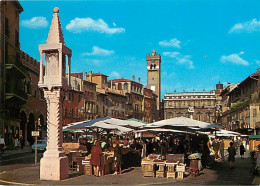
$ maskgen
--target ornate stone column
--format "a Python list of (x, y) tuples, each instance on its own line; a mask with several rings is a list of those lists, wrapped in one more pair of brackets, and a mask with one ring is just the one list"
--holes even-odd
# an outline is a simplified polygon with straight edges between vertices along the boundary
[[(47, 104), (47, 145), (46, 150), (40, 162), (40, 180), (60, 180), (68, 178), (68, 167), (69, 169), (68, 159), (62, 149), (63, 136), (62, 131), (62, 104), (64, 96), (64, 90), (71, 89), (66, 79), (66, 62), (64, 58), (67, 54), (71, 56), (72, 51), (67, 47), (66, 47), (62, 31), (58, 13), (59, 13), (59, 9), (54, 7), (53, 12), (54, 12), (52, 21), (46, 44), (42, 45), (39, 45), (39, 49), (41, 58), (41, 66), (42, 64), (42, 53), (45, 53), (45, 76), (40, 78), (38, 85), (44, 90), (44, 96), (46, 100)], [(43, 75), (42, 69), (40, 75)]]
[(47, 103), (47, 139), (47, 149), (40, 163), (40, 180), (60, 180), (68, 178), (68, 159), (62, 149), (63, 136), (62, 133), (62, 123), (61, 125), (62, 117), (62, 100), (65, 92), (59, 89), (58, 90), (48, 91), (44, 91), (44, 95)]

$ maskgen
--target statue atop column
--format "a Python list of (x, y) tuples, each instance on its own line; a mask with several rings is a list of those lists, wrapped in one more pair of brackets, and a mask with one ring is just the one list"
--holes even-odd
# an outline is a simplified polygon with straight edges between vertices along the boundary
[[(59, 8), (55, 7), (53, 10), (54, 13), (46, 43), (47, 44), (39, 45), (40, 59), (40, 76), (38, 86), (44, 90), (44, 96), (46, 100), (47, 106), (47, 147), (43, 157), (40, 162), (40, 180), (60, 180), (68, 178), (68, 159), (62, 149), (63, 136), (62, 131), (62, 103), (64, 95), (64, 91), (70, 87), (70, 64), (72, 52), (65, 44), (60, 21), (59, 16)], [(68, 79), (66, 76), (66, 55), (68, 59)], [(43, 67), (43, 54), (45, 54), (45, 73)]]

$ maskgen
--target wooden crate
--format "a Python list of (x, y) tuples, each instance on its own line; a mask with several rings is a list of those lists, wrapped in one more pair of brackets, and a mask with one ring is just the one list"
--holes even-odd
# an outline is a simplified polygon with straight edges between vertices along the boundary
[(90, 165), (84, 165), (84, 175), (92, 175), (92, 166)]
[(155, 177), (155, 172), (153, 171), (146, 171), (148, 172), (143, 172), (143, 176), (146, 177)]
[(158, 171), (160, 170), (156, 171), (156, 178), (164, 178), (165, 176), (165, 171)]
[(175, 172), (175, 167), (172, 165), (168, 165), (167, 168), (167, 172)]
[(184, 172), (177, 172), (177, 179), (183, 179), (183, 176)]
[(185, 172), (185, 166), (184, 165), (182, 166), (177, 165), (176, 168), (176, 172)]
[(167, 174), (167, 178), (174, 178), (175, 180), (176, 176), (176, 172), (168, 172), (167, 170), (166, 176)]
[(142, 167), (142, 171), (146, 172), (149, 171), (154, 171), (154, 167), (153, 164), (143, 164)]
[(164, 165), (159, 165), (159, 170), (160, 172), (164, 172), (165, 170), (165, 165), (163, 164)]
[(154, 177), (155, 176), (154, 173), (154, 165), (152, 164), (143, 164), (142, 167), (142, 172), (144, 177)]

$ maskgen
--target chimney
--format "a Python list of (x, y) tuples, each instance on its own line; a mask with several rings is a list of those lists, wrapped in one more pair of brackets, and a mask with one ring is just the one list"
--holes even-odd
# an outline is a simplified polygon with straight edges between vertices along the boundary
[(92, 82), (92, 71), (89, 71), (89, 81)]
[(228, 81), (227, 86), (230, 86), (230, 83)]
[(141, 84), (140, 80), (141, 80), (140, 76), (138, 79), (138, 83)]
[(86, 71), (85, 73), (85, 80), (87, 80), (87, 75), (88, 75)]
[(133, 74), (132, 79), (134, 82), (135, 80), (135, 76)]

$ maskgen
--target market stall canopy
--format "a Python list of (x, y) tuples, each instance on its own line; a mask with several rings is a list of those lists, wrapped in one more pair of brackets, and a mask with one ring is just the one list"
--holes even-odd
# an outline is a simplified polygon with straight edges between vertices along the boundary
[(230, 137), (241, 136), (241, 134), (237, 132), (225, 130), (218, 130), (220, 131), (216, 131), (216, 136), (221, 137)]
[(145, 126), (146, 126), (146, 124), (142, 122), (139, 122), (139, 120), (135, 121), (136, 120), (127, 120), (128, 125), (135, 128), (141, 128)]
[(133, 131), (136, 133), (149, 131), (154, 132), (165, 132), (178, 133), (193, 134), (195, 134), (190, 132), (177, 130), (171, 129), (166, 129), (158, 128), (154, 129), (156, 128), (152, 128), (150, 129), (146, 129)]
[(75, 133), (80, 132), (84, 132), (84, 130), (82, 129), (75, 129), (63, 128), (62, 131), (65, 132), (71, 132)]
[(192, 129), (203, 129), (220, 128), (224, 128), (221, 126), (204, 122), (188, 118), (184, 117), (176, 117), (174, 118), (159, 121), (149, 124), (148, 124), (144, 127), (160, 127), (165, 126), (182, 127), (188, 127)]
[(220, 130), (215, 132), (218, 134), (228, 134), (237, 135), (235, 136), (242, 135), (240, 133), (232, 131), (224, 130)]
[(103, 120), (103, 122), (114, 125), (125, 126), (129, 125), (128, 124), (126, 120), (122, 120), (114, 118), (108, 118), (105, 120)]
[(85, 128), (88, 126), (92, 126), (94, 124), (98, 122), (108, 120), (106, 119), (111, 119), (110, 117), (106, 117), (104, 118), (100, 118), (92, 120), (83, 121), (74, 123), (72, 123), (66, 126), (66, 128), (76, 129), (80, 129)]
[(98, 122), (92, 125), (91, 127), (96, 127), (104, 129), (115, 130), (119, 130), (117, 131), (123, 132), (123, 133), (132, 131), (134, 129), (126, 128), (128, 127), (124, 127), (117, 125), (110, 124), (103, 122), (105, 121), (100, 121), (102, 122)]
[(149, 123), (148, 122), (143, 121), (133, 118), (126, 120), (129, 121), (133, 121), (145, 124), (145, 125)]
[(117, 130), (121, 132), (129, 132), (133, 130), (133, 129), (128, 128), (122, 126), (128, 126), (128, 124), (126, 121), (113, 118), (107, 117), (103, 118), (101, 118), (93, 120), (84, 121), (80, 122), (76, 122), (78, 123), (72, 125), (72, 124), (68, 127), (66, 128), (71, 129), (78, 129), (95, 128), (99, 128), (111, 130)]
[(249, 135), (249, 139), (260, 139), (260, 135)]

